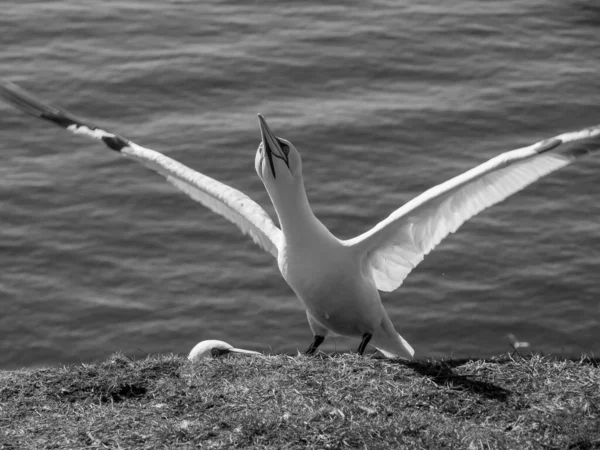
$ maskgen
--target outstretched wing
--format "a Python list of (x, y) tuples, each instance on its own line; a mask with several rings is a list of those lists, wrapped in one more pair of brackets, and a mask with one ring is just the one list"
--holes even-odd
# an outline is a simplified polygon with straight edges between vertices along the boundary
[(385, 291), (392, 291), (398, 288), (406, 277), (441, 240), (458, 229), (463, 223), (480, 212), (514, 194), (539, 179), (589, 153), (600, 150), (600, 125), (579, 131), (563, 134), (526, 147), (504, 153), (466, 172), (428, 190), (398, 209), (368, 232), (346, 242), (347, 245), (354, 246), (365, 255), (366, 268), (370, 269), (378, 289)]
[(101, 140), (111, 149), (142, 164), (166, 177), (169, 182), (195, 200), (234, 223), (246, 234), (250, 235), (257, 244), (277, 258), (278, 246), (281, 241), (281, 231), (273, 222), (269, 215), (257, 203), (241, 192), (194, 170), (156, 151), (138, 145), (131, 141), (116, 134), (106, 131), (79, 119), (67, 112), (58, 108), (44, 103), (32, 95), (12, 83), (5, 82), (0, 85), (0, 97), (27, 113), (54, 123), (73, 133)]

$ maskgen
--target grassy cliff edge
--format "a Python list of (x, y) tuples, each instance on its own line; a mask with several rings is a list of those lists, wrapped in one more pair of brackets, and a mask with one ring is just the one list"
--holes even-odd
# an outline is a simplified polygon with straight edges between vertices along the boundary
[(151, 356), (137, 362), (117, 353), (106, 362), (53, 368), (0, 371), (0, 449), (102, 448), (351, 448), (475, 448), (600, 449), (600, 369), (596, 360), (585, 358), (573, 361), (536, 355), (525, 357), (510, 355), (483, 360), (407, 361), (385, 360), (348, 354), (331, 357), (277, 356), (237, 357), (191, 363), (181, 356)]

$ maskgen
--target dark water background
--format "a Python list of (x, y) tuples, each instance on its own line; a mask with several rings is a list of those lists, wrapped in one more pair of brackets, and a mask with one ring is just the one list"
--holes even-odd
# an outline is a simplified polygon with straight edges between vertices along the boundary
[[(38, 1), (4, 0), (0, 17), (0, 75), (65, 108), (246, 192), (272, 212), (268, 197), (252, 166), (259, 139), (256, 113), (263, 112), (276, 133), (291, 140), (303, 154), (307, 194), (318, 217), (340, 238), (359, 235), (418, 193), (502, 152), (600, 122), (600, 5), (585, 0), (439, 1), (238, 2), (228, 1)], [(99, 360), (118, 350), (132, 356), (156, 352), (186, 353), (200, 339), (217, 338), (260, 351), (289, 352), (305, 348), (311, 338), (302, 307), (280, 276), (275, 261), (230, 224), (173, 189), (163, 178), (91, 141), (71, 135), (0, 104), (0, 368)], [(510, 350), (506, 335), (512, 332), (536, 350), (571, 356), (600, 352), (600, 159), (596, 155), (565, 168), (470, 221), (431, 253), (396, 292), (382, 296), (394, 323), (420, 356), (487, 356)], [(355, 349), (357, 341), (329, 338), (325, 350)]]

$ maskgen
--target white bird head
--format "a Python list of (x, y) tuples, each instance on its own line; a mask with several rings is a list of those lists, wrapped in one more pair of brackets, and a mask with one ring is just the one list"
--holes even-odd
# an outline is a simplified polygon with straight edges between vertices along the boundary
[(203, 358), (215, 358), (235, 353), (236, 354), (261, 355), (260, 353), (254, 351), (235, 348), (226, 342), (218, 340), (206, 340), (198, 343), (191, 351), (188, 356), (188, 360), (192, 361)]
[(262, 141), (258, 148), (255, 160), (255, 165), (256, 171), (270, 193), (290, 187), (303, 184), (302, 177), (302, 164), (300, 155), (292, 143), (287, 140), (276, 137), (272, 132), (261, 114), (258, 115), (261, 132)]

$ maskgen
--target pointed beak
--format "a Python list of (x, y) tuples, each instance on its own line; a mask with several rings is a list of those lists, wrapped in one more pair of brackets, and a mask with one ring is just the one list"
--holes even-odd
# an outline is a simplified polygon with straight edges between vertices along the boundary
[(282, 159), (287, 162), (287, 157), (282, 150), (280, 146), (279, 142), (276, 137), (272, 132), (269, 127), (264, 118), (261, 114), (258, 114), (259, 124), (260, 125), (262, 142), (264, 151), (268, 159), (271, 170), (274, 178), (276, 178), (274, 162), (273, 161), (273, 156), (278, 157)]
[(229, 349), (229, 351), (233, 353), (248, 355), (263, 355), (259, 352), (249, 350), (234, 348)]
[(211, 349), (211, 355), (213, 358), (217, 358), (231, 353), (247, 355), (261, 355), (261, 353), (254, 351), (242, 349), (234, 348), (232, 348), (234, 347), (226, 349), (214, 348)]

